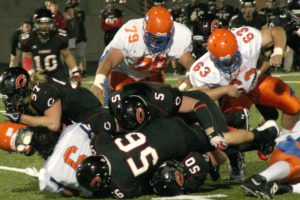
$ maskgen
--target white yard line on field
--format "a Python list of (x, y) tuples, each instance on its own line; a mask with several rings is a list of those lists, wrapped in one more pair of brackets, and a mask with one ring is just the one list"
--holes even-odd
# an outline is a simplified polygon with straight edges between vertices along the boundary
[(30, 176), (37, 177), (39, 176), (39, 172), (35, 167), (19, 168), (4, 166), (0, 166), (0, 170), (12, 171), (26, 174)]
[(212, 200), (216, 198), (222, 198), (227, 197), (227, 195), (221, 194), (216, 194), (214, 195), (204, 195), (206, 196), (198, 195), (200, 196), (196, 195), (182, 195), (170, 197), (162, 197), (152, 198), (152, 200)]

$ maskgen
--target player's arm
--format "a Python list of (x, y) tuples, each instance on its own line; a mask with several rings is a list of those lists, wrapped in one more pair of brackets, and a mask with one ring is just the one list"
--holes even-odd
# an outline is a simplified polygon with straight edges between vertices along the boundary
[(284, 50), (286, 46), (286, 34), (284, 29), (278, 26), (274, 27), (270, 27), (264, 28), (261, 30), (262, 44), (261, 46), (264, 48), (265, 47), (270, 47), (272, 44), (274, 47), (273, 54), (271, 55), (270, 64), (274, 66), (280, 66), (282, 62), (283, 54)]
[(50, 107), (44, 111), (44, 116), (33, 116), (22, 114), (21, 117), (20, 123), (26, 124), (30, 126), (36, 127), (37, 126), (43, 126), (53, 131), (58, 131), (61, 127), (61, 115), (62, 113), (61, 102), (60, 100), (56, 100), (54, 104)]
[(224, 85), (226, 86), (221, 86), (214, 88), (209, 88), (204, 86), (197, 88), (194, 89), (197, 90), (201, 91), (205, 93), (213, 100), (217, 100), (223, 96), (227, 95), (231, 97), (240, 97), (241, 94), (240, 93), (236, 87), (232, 85)]
[(103, 94), (104, 88), (104, 83), (106, 78), (111, 70), (117, 66), (117, 65), (123, 61), (124, 57), (121, 51), (121, 50), (115, 48), (111, 48), (107, 54), (107, 55), (102, 56), (104, 57), (103, 59), (99, 61), (94, 82), (94, 83), (91, 89), (94, 95), (99, 98), (100, 101), (103, 102), (104, 92)]
[(68, 48), (67, 48), (60, 50), (60, 51), (69, 69), (72, 70), (77, 67), (76, 62), (76, 61), (73, 55)]
[(194, 57), (192, 56), (191, 52), (186, 52), (179, 58), (178, 62), (188, 71), (189, 71), (192, 65), (195, 61)]

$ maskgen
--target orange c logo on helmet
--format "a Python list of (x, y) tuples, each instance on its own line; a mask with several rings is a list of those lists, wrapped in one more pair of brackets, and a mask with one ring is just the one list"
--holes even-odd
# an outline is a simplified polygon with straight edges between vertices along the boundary
[(95, 177), (94, 177), (90, 184), (91, 188), (98, 187), (100, 187), (102, 181), (101, 177), (97, 176)]
[(19, 75), (16, 79), (15, 84), (16, 89), (22, 88), (26, 85), (27, 81), (27, 79), (25, 75), (23, 74)]
[(145, 112), (143, 108), (138, 108), (136, 111), (136, 118), (138, 123), (141, 124), (144, 122), (145, 118)]
[(175, 175), (176, 183), (177, 181), (178, 185), (182, 187), (183, 185), (184, 187), (184, 183), (185, 179), (182, 173), (181, 173), (177, 170), (176, 169)]

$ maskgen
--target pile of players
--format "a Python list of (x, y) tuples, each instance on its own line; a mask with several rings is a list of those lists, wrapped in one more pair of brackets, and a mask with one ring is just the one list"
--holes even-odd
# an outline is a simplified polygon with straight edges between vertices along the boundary
[[(45, 64), (55, 64), (52, 58), (46, 56), (43, 71), (39, 66), (31, 76), (23, 68), (8, 68), (0, 77), (0, 93), (6, 96), (4, 114), (12, 121), (3, 124), (1, 148), (10, 151), (17, 151), (29, 156), (35, 149), (47, 160), (39, 173), (40, 189), (49, 192), (61, 192), (66, 196), (77, 195), (79, 191), (86, 195), (112, 195), (116, 198), (132, 198), (147, 194), (174, 195), (198, 191), (210, 171), (217, 180), (219, 175), (216, 169), (229, 157), (233, 175), (236, 167), (240, 173), (239, 152), (258, 150), (263, 158), (272, 152), (279, 129), (274, 121), (268, 120), (256, 129), (247, 130), (247, 111), (253, 103), (269, 108), (279, 108), (282, 112), (282, 125), (284, 133), (289, 133), (297, 122), (300, 110), (300, 104), (291, 87), (280, 80), (264, 73), (266, 69), (260, 68), (259, 56), (262, 48), (273, 46), (273, 50), (268, 67), (281, 65), (286, 41), (286, 33), (281, 27), (271, 27), (260, 30), (247, 26), (243, 26), (232, 31), (220, 27), (215, 23), (209, 28), (207, 42), (208, 51), (196, 61), (192, 55), (192, 33), (187, 27), (174, 21), (169, 11), (163, 7), (155, 6), (148, 11), (144, 18), (130, 20), (122, 26), (101, 56), (94, 83), (90, 91), (79, 86), (74, 87), (67, 79), (63, 80), (50, 73), (57, 72)], [(169, 59), (178, 60), (190, 73), (181, 80), (180, 89), (187, 89), (190, 85), (194, 86), (194, 91), (181, 91), (163, 83), (164, 70)], [(47, 15), (35, 21), (37, 26), (35, 31), (23, 37), (24, 42), (30, 47), (32, 35), (46, 43), (62, 36), (51, 25), (51, 16)], [(247, 179), (243, 187), (247, 194), (272, 198), (275, 185), (266, 183), (278, 179), (270, 179), (266, 174)], [(285, 145), (281, 148), (279, 143), (271, 158), (279, 151), (289, 155), (289, 146)], [(293, 167), (286, 161), (289, 176), (293, 177)], [(255, 182), (259, 181), (267, 186), (262, 189), (254, 187)], [(103, 107), (98, 99), (103, 100), (105, 95), (108, 108)], [(228, 125), (231, 118), (235, 128), (229, 130)], [(221, 110), (213, 102), (219, 98)], [(287, 136), (283, 141), (298, 142)], [(48, 53), (47, 49), (40, 49), (37, 51)]]

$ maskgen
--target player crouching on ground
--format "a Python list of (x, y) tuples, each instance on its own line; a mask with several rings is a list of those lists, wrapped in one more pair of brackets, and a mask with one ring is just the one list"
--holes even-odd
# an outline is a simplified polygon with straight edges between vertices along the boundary
[[(300, 193), (300, 157), (299, 153), (300, 151), (299, 147), (300, 131), (300, 121), (298, 121), (292, 130), (288, 133), (284, 134), (276, 139), (276, 143), (275, 149), (271, 155), (269, 162), (270, 166), (266, 169), (258, 174), (256, 174), (247, 179), (242, 185), (242, 188), (246, 195), (255, 196), (259, 198), (264, 198), (271, 199), (274, 194), (279, 194), (291, 192), (292, 193)], [(280, 185), (275, 182), (281, 183)]]
[(23, 153), (26, 155), (31, 154), (36, 150), (46, 161), (38, 173), (39, 185), (40, 190), (42, 191), (54, 193), (60, 193), (64, 196), (78, 196), (80, 191), (85, 196), (92, 196), (92, 193), (79, 186), (75, 174), (78, 163), (83, 159), (92, 154), (90, 144), (92, 132), (87, 126), (80, 123), (71, 125), (66, 128), (60, 133), (51, 131), (45, 127), (29, 127), (22, 124), (18, 124), (11, 122), (5, 122), (0, 124), (0, 149), (10, 152), (16, 152)]

